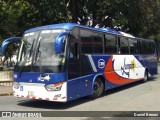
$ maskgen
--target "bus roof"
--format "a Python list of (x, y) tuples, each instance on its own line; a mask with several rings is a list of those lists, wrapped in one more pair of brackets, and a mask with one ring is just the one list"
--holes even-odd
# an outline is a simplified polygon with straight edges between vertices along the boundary
[(88, 29), (97, 31), (102, 32), (110, 33), (115, 35), (119, 35), (132, 38), (136, 38), (134, 36), (127, 33), (126, 33), (119, 31), (114, 30), (109, 28), (95, 28), (91, 27), (78, 24), (74, 23), (61, 23), (59, 24), (55, 24), (43, 26), (38, 27), (30, 29), (26, 31), (25, 32), (25, 33), (32, 32), (40, 30), (51, 29), (56, 29), (60, 28), (65, 29), (70, 31), (75, 27), (79, 27)]
[(139, 41), (143, 40), (152, 42), (156, 42), (152, 39), (148, 39), (136, 37), (136, 39), (141, 40)]

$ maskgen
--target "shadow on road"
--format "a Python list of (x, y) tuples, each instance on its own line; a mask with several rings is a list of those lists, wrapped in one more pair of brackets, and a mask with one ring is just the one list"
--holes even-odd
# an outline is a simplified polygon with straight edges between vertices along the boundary
[[(18, 105), (27, 107), (40, 108), (44, 109), (57, 110), (62, 110), (70, 108), (76, 106), (83, 104), (87, 102), (90, 102), (95, 100), (97, 99), (92, 99), (88, 97), (85, 97), (75, 100), (65, 103), (55, 102), (51, 101), (35, 100), (31, 100), (29, 99), (18, 101)], [(143, 84), (142, 80), (137, 82), (126, 85), (116, 88), (106, 91), (104, 95), (103, 94), (102, 99), (103, 97), (107, 97), (107, 96), (118, 92), (121, 91), (137, 86), (141, 84)], [(151, 79), (147, 82), (153, 82), (157, 80), (156, 77), (152, 77), (154, 78), (149, 78)]]
[[(146, 84), (142, 81), (136, 81), (136, 82), (125, 85), (112, 89), (109, 90), (105, 92), (104, 96), (105, 96), (116, 93), (120, 91), (121, 91), (131, 88), (135, 86), (137, 86), (141, 84)], [(149, 82), (152, 82), (157, 80), (157, 77), (155, 76), (151, 78), (149, 78), (149, 80), (145, 83)]]
[(56, 102), (51, 101), (39, 100), (31, 100), (25, 99), (27, 100), (18, 101), (18, 105), (28, 107), (38, 108), (47, 109), (58, 110), (62, 110), (67, 109), (72, 107), (77, 106), (86, 102), (92, 101), (90, 100), (92, 99), (87, 99), (87, 97), (85, 97), (72, 101), (66, 103)]

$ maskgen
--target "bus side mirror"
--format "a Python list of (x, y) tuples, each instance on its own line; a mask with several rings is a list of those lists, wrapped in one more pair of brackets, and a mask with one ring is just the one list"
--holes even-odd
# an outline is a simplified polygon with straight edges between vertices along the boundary
[(1, 49), (1, 55), (4, 56), (5, 54), (6, 48), (10, 42), (15, 42), (20, 41), (21, 37), (13, 37), (6, 39), (2, 42)]
[(64, 33), (61, 33), (57, 36), (55, 40), (55, 45), (54, 43), (55, 47), (55, 51), (57, 55), (58, 54), (62, 53), (64, 44), (65, 42), (65, 37), (69, 35), (71, 33), (67, 32), (62, 32)]

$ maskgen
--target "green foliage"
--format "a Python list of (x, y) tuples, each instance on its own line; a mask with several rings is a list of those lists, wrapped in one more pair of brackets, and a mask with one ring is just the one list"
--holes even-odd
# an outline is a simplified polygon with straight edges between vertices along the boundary
[[(45, 25), (52, 24), (67, 22), (73, 22), (95, 27), (95, 26), (104, 27), (108, 27), (130, 33), (136, 36), (155, 39), (158, 44), (160, 40), (160, 2), (157, 0), (99, 0), (0, 0), (0, 39), (0, 43), (5, 39), (9, 37), (18, 36), (22, 36), (23, 32), (27, 29), (34, 27)], [(16, 51), (17, 45), (13, 44), (9, 46), (7, 51), (6, 56), (10, 57)]]
[[(18, 0), (0, 0), (0, 22), (1, 20), (0, 25), (0, 42), (1, 44), (3, 40), (7, 38), (19, 35), (23, 34), (22, 33), (21, 28), (17, 25), (19, 24), (18, 21), (21, 16), (23, 12), (26, 8), (28, 4), (26, 2)], [(12, 56), (17, 50), (17, 44), (15, 43), (11, 44), (7, 47), (7, 49), (6, 55), (4, 61), (1, 61), (2, 63), (0, 63), (0, 64), (4, 64), (3, 63), (6, 59), (12, 57)]]
[(64, 0), (59, 1), (55, 0), (36, 0), (30, 1), (26, 0), (27, 3), (28, 1), (29, 6), (23, 13), (20, 18), (19, 22), (19, 26), (23, 26), (23, 30), (26, 29), (34, 27), (39, 26), (50, 24), (66, 22), (67, 20), (66, 7), (64, 3)]

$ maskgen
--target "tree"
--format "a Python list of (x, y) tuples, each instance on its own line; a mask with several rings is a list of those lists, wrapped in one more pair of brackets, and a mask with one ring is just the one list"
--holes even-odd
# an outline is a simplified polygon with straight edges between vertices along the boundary
[(66, 10), (65, 1), (63, 0), (59, 1), (55, 0), (34, 0), (30, 1), (26, 0), (24, 1), (28, 2), (29, 6), (23, 13), (20, 18), (19, 23), (19, 27), (22, 26), (23, 26), (23, 30), (26, 29), (38, 26), (46, 25), (51, 24), (67, 22), (68, 18), (67, 17)]
[[(3, 40), (12, 36), (12, 37), (15, 36), (20, 35), (21, 33), (20, 29), (18, 25), (18, 20), (21, 15), (26, 8), (27, 4), (27, 3), (23, 1), (14, 0), (10, 1), (12, 0), (1, 0), (0, 3), (0, 21), (1, 19), (0, 26), (0, 42), (1, 44)], [(17, 50), (17, 44), (13, 43), (15, 44), (10, 44), (7, 48), (7, 50), (4, 60), (0, 62), (0, 64), (4, 65), (3, 64), (7, 59), (12, 57), (14, 53), (15, 54)]]
[[(136, 1), (128, 0), (58, 0), (60, 1), (54, 0), (0, 0), (0, 22), (1, 20), (0, 27), (0, 44), (2, 40), (11, 36), (22, 36), (23, 32), (27, 29), (39, 26), (67, 22), (72, 22), (90, 26), (95, 27), (107, 27), (129, 33), (139, 37), (151, 38), (156, 40), (157, 44), (159, 43), (160, 39), (160, 2), (157, 0), (134, 0)], [(16, 46), (9, 46), (7, 55), (12, 55), (8, 52)]]

